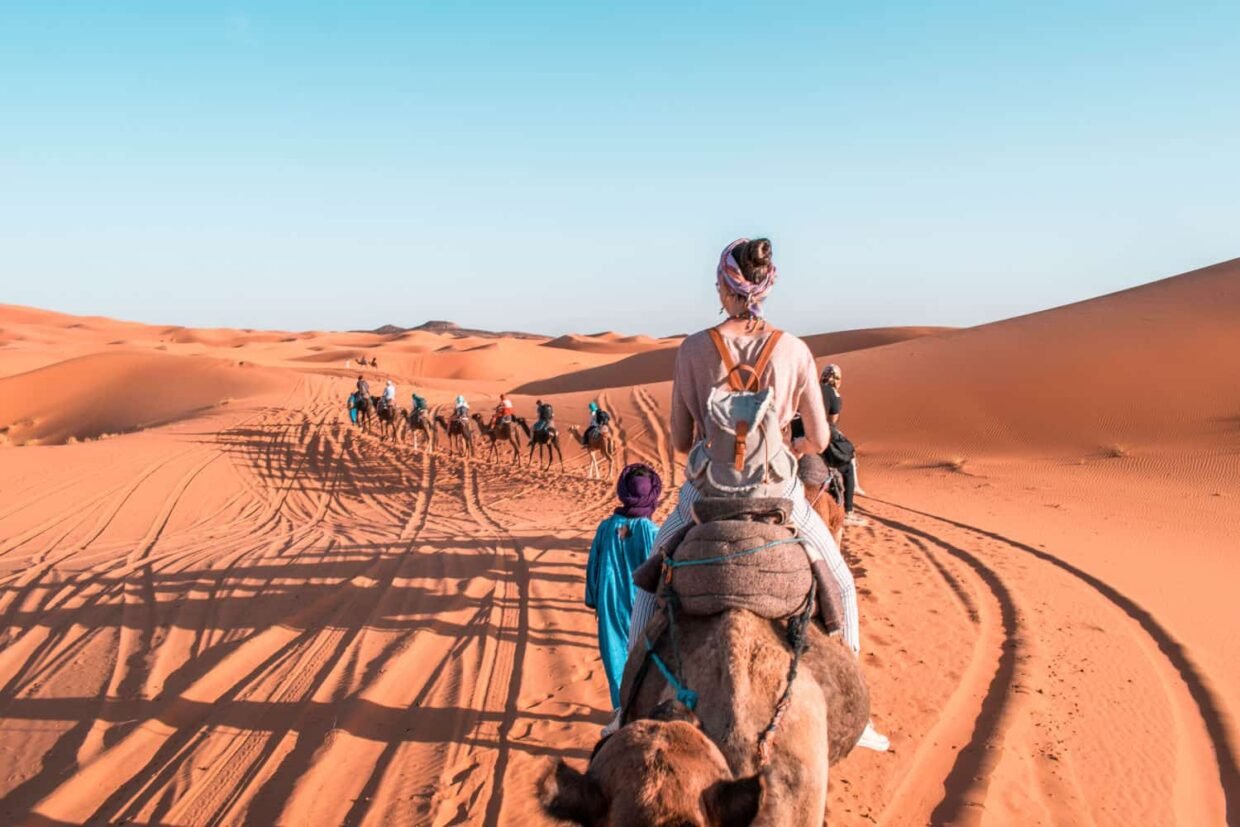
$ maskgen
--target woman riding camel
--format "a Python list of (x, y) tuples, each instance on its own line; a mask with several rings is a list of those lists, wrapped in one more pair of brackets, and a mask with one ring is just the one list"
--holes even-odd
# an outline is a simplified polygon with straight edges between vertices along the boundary
[(468, 402), (463, 395), (458, 395), (455, 400), (454, 407), (454, 411), (456, 419), (467, 419), (469, 415), (469, 406)]
[[(805, 436), (792, 440), (795, 454), (820, 453), (828, 446), (831, 432), (825, 415), (813, 354), (802, 340), (769, 328), (763, 316), (762, 305), (777, 280), (769, 239), (741, 239), (729, 244), (721, 254), (716, 273), (718, 295), (727, 318), (717, 326), (689, 336), (681, 344), (676, 355), (671, 404), (671, 432), (674, 449), (687, 454), (706, 434), (712, 390), (727, 386), (731, 372), (721, 355), (725, 350), (733, 366), (753, 366), (760, 386), (771, 390), (780, 427), (786, 429), (798, 412), (803, 422)], [(840, 588), (843, 618), (842, 638), (855, 653), (859, 651), (859, 627), (855, 585), (851, 573), (825, 523), (806, 500), (804, 488), (794, 472), (786, 482), (781, 495), (793, 503), (792, 519), (814, 567), (824, 566)], [(658, 532), (654, 553), (660, 553), (663, 545), (693, 522), (692, 506), (703, 495), (688, 472), (676, 508)], [(639, 589), (634, 603), (629, 639), (638, 642), (657, 605), (654, 595)], [(868, 726), (858, 745), (886, 750), (886, 738)]]

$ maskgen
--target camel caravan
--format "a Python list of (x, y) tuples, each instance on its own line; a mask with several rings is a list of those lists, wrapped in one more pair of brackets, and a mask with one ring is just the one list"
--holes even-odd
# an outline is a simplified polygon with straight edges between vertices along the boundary
[(860, 637), (855, 584), (838, 546), (845, 526), (844, 485), (829, 451), (832, 433), (812, 355), (805, 343), (768, 326), (760, 310), (776, 276), (768, 241), (740, 239), (724, 250), (717, 269), (718, 292), (728, 320), (685, 339), (678, 351), (672, 393), (672, 442), (676, 452), (689, 455), (675, 507), (659, 527), (652, 523), (662, 486), (655, 470), (640, 463), (622, 469), (616, 486), (620, 507), (598, 526), (587, 563), (585, 603), (597, 613), (600, 653), (614, 712), (584, 769), (560, 760), (543, 776), (537, 792), (545, 813), (556, 819), (579, 825), (772, 825), (800, 827), (825, 823), (829, 769), (858, 746), (884, 752), (890, 744), (871, 724), (869, 690), (859, 665)]
[[(415, 450), (435, 451), (437, 431), (442, 431), (448, 441), (448, 455), (474, 458), (483, 439), (487, 447), (486, 460), (497, 461), (510, 449), (513, 464), (534, 466), (534, 454), (538, 453), (538, 467), (546, 471), (558, 460), (560, 470), (564, 471), (564, 458), (552, 405), (542, 400), (536, 401), (537, 417), (532, 427), (526, 418), (515, 415), (511, 401), (504, 396), (489, 420), (479, 413), (471, 412), (469, 402), (462, 396), (457, 397), (448, 415), (441, 407), (431, 408), (423, 397), (413, 392), (409, 410), (396, 405), (396, 385), (389, 379), (382, 395), (372, 395), (367, 380), (359, 374), (356, 390), (347, 397), (346, 407), (352, 424), (367, 434), (377, 434), (381, 440), (410, 441)], [(575, 425), (568, 428), (576, 442), (584, 448), (589, 461), (588, 476), (593, 479), (601, 478), (603, 464), (610, 477), (617, 448), (608, 413), (591, 401), (589, 422), (584, 432)]]

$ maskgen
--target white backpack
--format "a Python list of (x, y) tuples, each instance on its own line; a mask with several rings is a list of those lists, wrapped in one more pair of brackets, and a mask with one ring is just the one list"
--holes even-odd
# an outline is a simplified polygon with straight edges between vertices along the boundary
[(702, 495), (716, 497), (783, 497), (797, 470), (797, 460), (785, 444), (776, 409), (773, 389), (761, 387), (761, 377), (783, 332), (774, 330), (761, 347), (754, 365), (736, 365), (720, 333), (712, 328), (709, 332), (726, 370), (727, 386), (712, 389), (708, 398), (703, 437), (691, 450), (686, 471), (688, 478)]

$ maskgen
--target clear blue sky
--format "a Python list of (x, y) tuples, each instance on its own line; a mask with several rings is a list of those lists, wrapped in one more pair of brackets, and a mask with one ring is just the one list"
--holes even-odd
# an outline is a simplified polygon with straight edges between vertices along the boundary
[(0, 6), (0, 301), (155, 322), (281, 328), (353, 328), (445, 318), (475, 326), (557, 332), (607, 329), (667, 333), (701, 327), (715, 317), (712, 270), (720, 247), (738, 235), (769, 235), (782, 274), (770, 315), (796, 333), (886, 324), (971, 324), (1084, 298), (1240, 255), (1240, 2), (1119, 2), (499, 3), (335, 3), (31, 2)]

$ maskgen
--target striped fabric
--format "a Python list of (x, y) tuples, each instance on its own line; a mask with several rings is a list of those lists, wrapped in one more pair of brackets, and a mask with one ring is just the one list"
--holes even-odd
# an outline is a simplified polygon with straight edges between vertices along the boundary
[[(852, 575), (838, 547), (818, 513), (809, 505), (800, 479), (793, 479), (783, 496), (793, 501), (792, 520), (811, 555), (826, 561), (829, 570), (838, 583), (843, 600), (843, 624), (842, 637), (854, 652), (859, 652), (859, 620), (855, 586)], [(692, 506), (701, 496), (690, 481), (682, 485), (677, 507), (663, 524), (656, 537), (652, 554), (659, 554), (662, 545), (682, 528), (692, 523)], [(656, 596), (637, 588), (629, 630), (630, 651), (644, 640), (644, 630), (656, 608)]]

